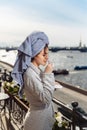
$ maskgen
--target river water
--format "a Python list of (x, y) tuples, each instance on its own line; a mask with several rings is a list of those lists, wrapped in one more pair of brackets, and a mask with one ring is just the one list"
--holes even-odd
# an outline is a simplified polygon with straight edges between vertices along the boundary
[(74, 67), (77, 66), (87, 66), (87, 53), (82, 53), (78, 51), (59, 51), (55, 53), (51, 52), (50, 53), (49, 55), (51, 60), (54, 64), (54, 68), (57, 69), (65, 69), (69, 70), (69, 75), (59, 75), (55, 76), (56, 79), (64, 82), (69, 83), (78, 87), (80, 87), (84, 89), (87, 89), (87, 70), (82, 70), (78, 71), (74, 70)]

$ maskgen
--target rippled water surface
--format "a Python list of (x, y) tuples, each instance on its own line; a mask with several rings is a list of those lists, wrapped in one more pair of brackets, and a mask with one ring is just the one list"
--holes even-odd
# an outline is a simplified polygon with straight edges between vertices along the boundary
[(50, 59), (54, 64), (55, 69), (65, 69), (69, 70), (69, 75), (64, 75), (66, 76), (62, 75), (57, 75), (55, 78), (64, 82), (66, 82), (74, 85), (79, 86), (85, 89), (87, 89), (87, 70), (85, 70), (75, 71), (74, 68), (76, 66), (87, 66), (87, 53), (82, 53), (78, 51), (60, 51), (56, 53), (54, 53), (50, 52), (49, 57), (50, 55)]

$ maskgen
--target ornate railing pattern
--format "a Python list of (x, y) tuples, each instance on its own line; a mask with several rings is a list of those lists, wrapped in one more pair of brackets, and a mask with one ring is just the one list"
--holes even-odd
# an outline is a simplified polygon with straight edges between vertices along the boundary
[(23, 121), (27, 111), (28, 111), (29, 107), (24, 104), (17, 96), (11, 95), (5, 88), (5, 91), (10, 97), (6, 105), (8, 109), (9, 115), (9, 120), (13, 122), (18, 128), (18, 130), (22, 130), (21, 126), (23, 125)]
[[(8, 94), (9, 94), (10, 97), (7, 103), (7, 106), (9, 114), (9, 120), (15, 124), (17, 126), (18, 130), (23, 130), (23, 127), (21, 129), (22, 124), (23, 125), (23, 121), (25, 117), (27, 110), (28, 112), (29, 107), (24, 104), (24, 102), (22, 102), (17, 96), (11, 95), (5, 88), (5, 92)], [(64, 104), (59, 101), (55, 99), (53, 99), (53, 102), (59, 106), (64, 106)], [(63, 117), (67, 120), (68, 120), (70, 126), (71, 128), (71, 120), (67, 119), (69, 118)]]

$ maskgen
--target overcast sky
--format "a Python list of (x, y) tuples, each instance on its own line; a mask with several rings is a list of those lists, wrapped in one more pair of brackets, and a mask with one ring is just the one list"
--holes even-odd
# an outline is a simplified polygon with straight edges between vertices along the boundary
[(53, 46), (78, 46), (81, 38), (83, 45), (84, 43), (87, 47), (87, 0), (1, 0), (3, 1), (0, 0), (0, 45), (6, 43), (4, 44), (20, 45), (29, 34), (34, 31), (41, 30), (39, 31), (44, 31), (48, 36), (50, 41), (50, 45)]

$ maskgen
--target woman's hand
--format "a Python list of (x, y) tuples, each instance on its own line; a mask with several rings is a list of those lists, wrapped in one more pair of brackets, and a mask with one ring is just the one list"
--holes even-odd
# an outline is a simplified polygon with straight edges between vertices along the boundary
[(53, 69), (53, 64), (52, 63), (48, 63), (44, 71), (46, 73), (52, 73)]

